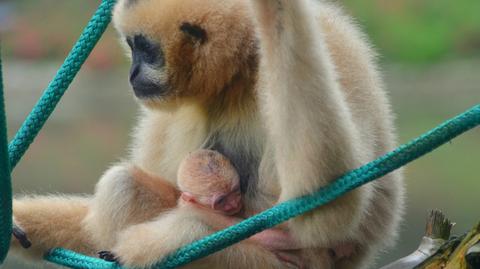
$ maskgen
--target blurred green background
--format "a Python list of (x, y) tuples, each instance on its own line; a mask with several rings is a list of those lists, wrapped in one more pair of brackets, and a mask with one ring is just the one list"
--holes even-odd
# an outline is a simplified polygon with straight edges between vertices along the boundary
[[(400, 141), (405, 142), (447, 119), (480, 102), (480, 0), (363, 0), (343, 0), (348, 12), (355, 16), (381, 55), (380, 62), (397, 119)], [(15, 194), (76, 193), (92, 193), (95, 182), (110, 165), (125, 155), (130, 132), (136, 116), (136, 104), (131, 95), (127, 79), (128, 67), (113, 30), (109, 29), (106, 35), (99, 44), (60, 104), (54, 115), (13, 174)], [(16, 0), (12, 1), (0, 1), (0, 27), (10, 138), (18, 128), (67, 53), (99, 1)], [(430, 209), (441, 209), (456, 222), (455, 234), (463, 233), (480, 220), (479, 204), (480, 200), (480, 131), (477, 129), (456, 139), (436, 152), (406, 167), (407, 191), (407, 209), (398, 245), (382, 254), (377, 264), (382, 265), (414, 250), (419, 242), (424, 228), (425, 216)], [(39, 268), (39, 265), (29, 266), (10, 258), (3, 268)]]

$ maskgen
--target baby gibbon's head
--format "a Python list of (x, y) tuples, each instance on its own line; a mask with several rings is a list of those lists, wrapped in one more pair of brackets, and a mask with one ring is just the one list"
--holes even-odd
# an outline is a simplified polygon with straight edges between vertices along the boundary
[(208, 103), (215, 99), (241, 95), (247, 84), (253, 84), (257, 67), (256, 44), (248, 1), (236, 0), (120, 0), (114, 9), (113, 20), (123, 43), (131, 56), (130, 82), (137, 98), (149, 108), (170, 108), (186, 102), (195, 102)]
[(186, 201), (198, 204), (229, 215), (238, 213), (242, 207), (239, 176), (236, 170), (228, 159), (223, 155), (215, 151), (209, 150), (197, 150), (186, 157), (181, 163), (179, 167), (177, 179), (179, 188), (182, 193), (182, 199)]

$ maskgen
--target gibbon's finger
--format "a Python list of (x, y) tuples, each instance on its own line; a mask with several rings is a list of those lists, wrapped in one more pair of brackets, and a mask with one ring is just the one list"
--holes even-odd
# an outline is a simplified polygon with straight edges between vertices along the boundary
[(13, 236), (17, 239), (21, 246), (26, 249), (30, 248), (32, 244), (30, 240), (27, 237), (26, 233), (19, 227), (14, 223), (13, 225), (12, 232)]
[(115, 254), (109, 251), (100, 251), (97, 253), (99, 258), (105, 260), (105, 261), (114, 262), (118, 262), (117, 258)]

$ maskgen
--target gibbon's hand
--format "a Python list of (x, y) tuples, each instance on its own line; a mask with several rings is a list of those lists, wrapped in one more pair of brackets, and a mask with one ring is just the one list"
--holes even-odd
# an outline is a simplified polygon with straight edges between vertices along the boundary
[(31, 242), (28, 238), (25, 232), (14, 222), (13, 221), (12, 234), (23, 248), (27, 249), (31, 247), (32, 243)]

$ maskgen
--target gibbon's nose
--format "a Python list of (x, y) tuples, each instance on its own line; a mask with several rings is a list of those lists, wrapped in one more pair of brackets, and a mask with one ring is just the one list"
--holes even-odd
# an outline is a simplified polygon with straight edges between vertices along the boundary
[(227, 215), (232, 215), (238, 213), (242, 208), (241, 195), (239, 194), (229, 194), (231, 195), (227, 196), (226, 200), (223, 206), (223, 212), (229, 214)]
[(130, 76), (129, 80), (132, 85), (134, 81), (137, 76), (139, 75), (141, 67), (140, 65), (132, 65), (131, 69), (130, 70)]

